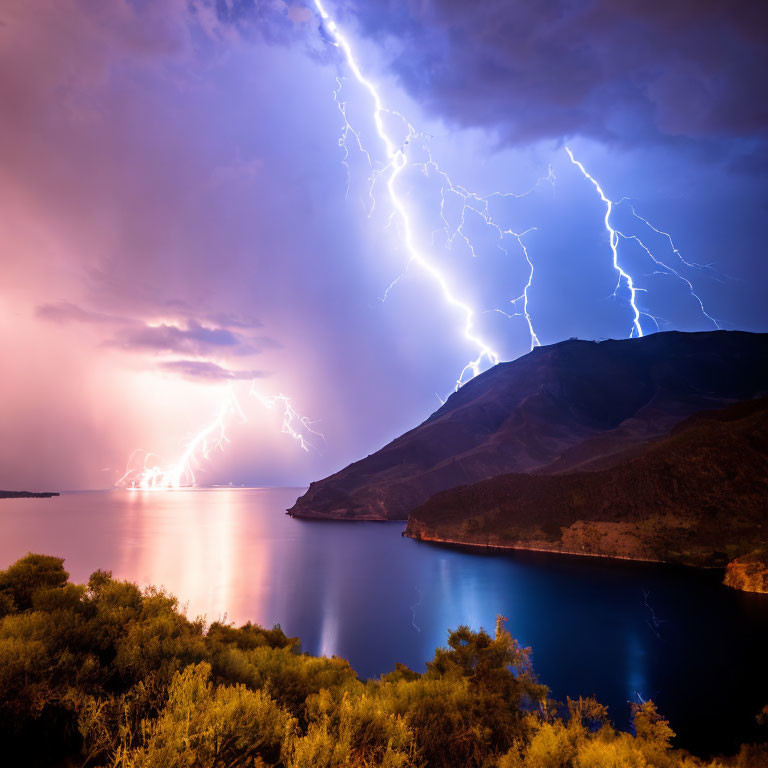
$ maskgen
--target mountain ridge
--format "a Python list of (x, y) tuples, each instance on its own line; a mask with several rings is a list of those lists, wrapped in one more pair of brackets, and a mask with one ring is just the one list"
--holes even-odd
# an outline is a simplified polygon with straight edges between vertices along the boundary
[(499, 364), (463, 386), (426, 420), (371, 455), (310, 486), (288, 513), (300, 517), (358, 520), (406, 519), (410, 511), (438, 492), (511, 472), (547, 474), (567, 473), (586, 468), (604, 468), (638, 450), (649, 440), (660, 439), (676, 424), (697, 411), (720, 407), (768, 393), (768, 335), (741, 331), (681, 332), (671, 331), (635, 339), (595, 341), (570, 340), (539, 348), (512, 362)]
[[(722, 409), (697, 413), (675, 426), (664, 439), (648, 443), (639, 454), (606, 469), (549, 475), (512, 473), (441, 492), (411, 512), (404, 535), (423, 540), (471, 546), (530, 550), (719, 567), (767, 546), (768, 535), (768, 397), (740, 402)], [(765, 570), (756, 557), (747, 558), (755, 584)]]

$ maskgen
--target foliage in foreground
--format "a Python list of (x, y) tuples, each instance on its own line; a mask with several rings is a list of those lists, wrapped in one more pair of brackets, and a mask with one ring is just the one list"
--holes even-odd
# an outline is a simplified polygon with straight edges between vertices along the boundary
[(400, 768), (464, 766), (495, 768), (707, 768), (768, 766), (766, 748), (746, 747), (732, 760), (705, 763), (669, 745), (674, 734), (650, 701), (634, 709), (634, 735), (613, 729), (603, 707), (592, 699), (569, 700), (566, 714), (559, 715), (530, 669), (529, 650), (521, 648), (498, 621), (495, 636), (461, 627), (453, 632), (422, 675), (401, 665), (377, 681), (361, 682), (347, 661), (302, 655), (296, 638), (288, 638), (278, 626), (270, 630), (249, 624), (238, 628), (187, 620), (174, 597), (154, 588), (142, 590), (103, 571), (94, 572), (87, 585), (70, 584), (61, 558), (30, 554), (0, 573), (0, 750), (4, 765), (99, 766), (113, 768), (224, 768), (280, 766), (284, 768)]

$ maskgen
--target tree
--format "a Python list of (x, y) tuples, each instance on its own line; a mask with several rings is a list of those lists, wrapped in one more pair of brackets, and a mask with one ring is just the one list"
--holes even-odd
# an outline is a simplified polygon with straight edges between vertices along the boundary
[(214, 686), (210, 681), (211, 667), (206, 663), (200, 663), (175, 674), (170, 686), (168, 702), (157, 719), (143, 722), (144, 743), (138, 748), (123, 747), (119, 750), (113, 764), (115, 768), (239, 768), (247, 766), (273, 766), (281, 763), (282, 749), (295, 729), (295, 720), (262, 691), (252, 691), (243, 686)]
[[(69, 575), (63, 568), (63, 558), (30, 553), (16, 562), (4, 571), (0, 571), (0, 592), (11, 598), (16, 610), (20, 611), (29, 610), (32, 606), (32, 598), (36, 591), (42, 588), (48, 588), (61, 587), (67, 583)], [(8, 604), (4, 602), (7, 613)]]

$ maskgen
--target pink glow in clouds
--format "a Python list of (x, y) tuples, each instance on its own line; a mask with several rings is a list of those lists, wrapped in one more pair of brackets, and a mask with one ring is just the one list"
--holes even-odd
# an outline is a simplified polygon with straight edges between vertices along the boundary
[[(210, 141), (221, 118), (208, 109), (222, 57), (240, 43), (220, 26), (204, 4), (194, 8), (185, 0), (157, 3), (51, 1), (34, 4), (13, 0), (0, 10), (0, 239), (2, 243), (2, 282), (0, 286), (0, 347), (2, 354), (0, 429), (0, 488), (109, 487), (122, 473), (127, 455), (138, 444), (171, 455), (217, 406), (227, 385), (268, 377), (278, 368), (286, 389), (299, 372), (259, 311), (259, 290), (251, 283), (260, 251), (271, 246), (260, 233), (253, 182), (263, 164), (256, 158), (241, 159), (236, 141)], [(279, 415), (275, 425), (257, 419), (260, 447), (281, 439)], [(239, 220), (226, 200), (249, 196)], [(213, 465), (209, 480), (226, 478), (229, 467)], [(249, 463), (257, 458), (246, 440)]]

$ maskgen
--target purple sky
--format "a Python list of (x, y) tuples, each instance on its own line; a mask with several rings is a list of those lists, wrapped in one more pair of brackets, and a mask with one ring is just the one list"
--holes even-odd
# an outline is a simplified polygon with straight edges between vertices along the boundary
[[(371, 96), (356, 82), (311, 3), (181, 0), (7, 0), (0, 11), (0, 229), (2, 234), (0, 488), (98, 488), (112, 485), (135, 447), (174, 458), (215, 414), (228, 387), (233, 389), (248, 421), (232, 420), (224, 450), (197, 464), (200, 483), (304, 484), (367, 454), (434, 411), (476, 349), (462, 337), (463, 319), (424, 270), (408, 263), (402, 226), (386, 193), (386, 157), (373, 125)], [(556, 180), (542, 182), (526, 198), (496, 198), (490, 211), (503, 228), (521, 232), (536, 272), (529, 293), (530, 314), (540, 342), (629, 335), (632, 320), (625, 290), (612, 297), (616, 282), (599, 196), (565, 153), (566, 142), (613, 200), (632, 197), (615, 211), (614, 226), (636, 236), (688, 280), (721, 327), (768, 331), (766, 224), (768, 13), (754, 2), (459, 2), (431, 1), (327, 4), (387, 107), (404, 114), (422, 135), (408, 144), (410, 165), (398, 180), (398, 192), (412, 216), (418, 246), (449, 280), (452, 290), (477, 311), (475, 327), (506, 360), (527, 352), (532, 338), (516, 303), (529, 274), (520, 244), (509, 236), (500, 244), (479, 215), (469, 212), (463, 231), (476, 246), (476, 256), (454, 232), (460, 212), (457, 195), (442, 196), (449, 233), (442, 230), (440, 179), (421, 172), (427, 149), (453, 181), (481, 194), (528, 191), (551, 169)], [(665, 329), (702, 330), (713, 327), (683, 281), (660, 271), (632, 239), (620, 241), (622, 264), (638, 281), (638, 305)], [(326, 437), (306, 453), (281, 429), (281, 417), (248, 395), (251, 380), (263, 396), (285, 393)], [(352, 133), (342, 147), (340, 101), (380, 175), (371, 214), (370, 168)], [(686, 268), (667, 241), (632, 216), (631, 208), (671, 235), (683, 259), (713, 267)], [(404, 141), (404, 122), (390, 115), (387, 130)], [(645, 316), (645, 333), (657, 326)]]

